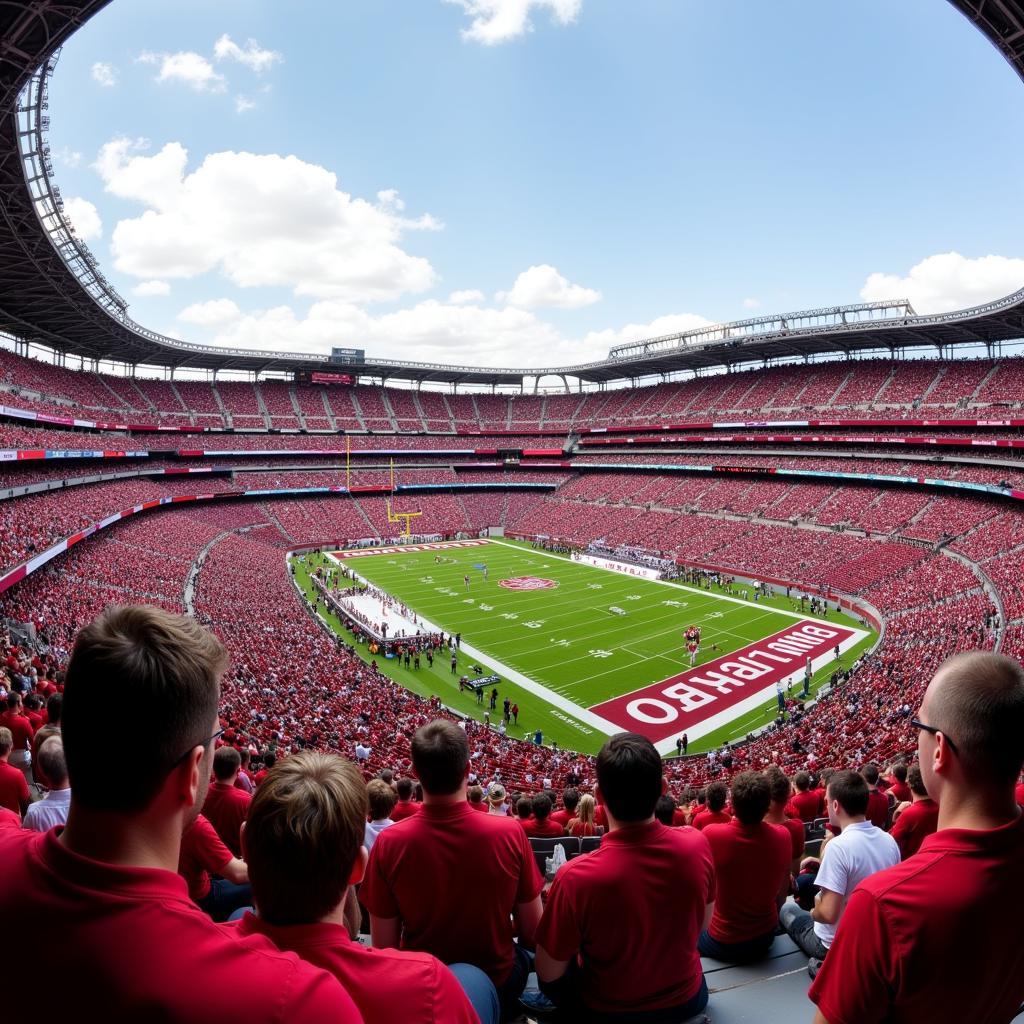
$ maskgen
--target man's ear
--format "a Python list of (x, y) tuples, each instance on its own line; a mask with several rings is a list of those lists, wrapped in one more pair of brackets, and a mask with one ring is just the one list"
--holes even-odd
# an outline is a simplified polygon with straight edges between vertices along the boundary
[(246, 830), (247, 822), (243, 821), (240, 826), (240, 841), (241, 855), (243, 860), (248, 860), (247, 841)]
[[(351, 873), (348, 880), (348, 885), (354, 885), (360, 883), (364, 876), (369, 854), (365, 846), (360, 845), (359, 852), (353, 865)], [(244, 848), (244, 839), (243, 841), (243, 850)]]
[(173, 788), (175, 803), (191, 807), (195, 805), (202, 781), (202, 774), (205, 749), (197, 744), (179, 765), (173, 770), (164, 785)]

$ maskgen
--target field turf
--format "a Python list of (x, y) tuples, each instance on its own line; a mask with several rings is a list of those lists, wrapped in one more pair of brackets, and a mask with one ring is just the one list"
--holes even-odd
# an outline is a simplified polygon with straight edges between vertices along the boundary
[[(484, 546), (388, 552), (337, 561), (331, 555), (296, 560), (297, 580), (309, 594), (308, 570), (322, 563), (329, 571), (343, 563), (447, 633), (459, 632), (476, 657), (462, 650), (457, 675), (451, 674), (447, 656), (435, 659), (434, 669), (406, 670), (390, 659), (378, 659), (378, 664), (398, 682), (423, 695), (437, 694), (445, 704), (481, 719), (484, 711), (472, 693), (459, 693), (458, 675), (470, 675), (474, 663), (500, 675), (498, 711), (490, 716), (493, 726), (500, 721), (501, 701), (507, 696), (520, 707), (518, 725), (509, 725), (510, 734), (525, 739), (541, 728), (545, 744), (553, 740), (565, 748), (596, 752), (605, 736), (563, 703), (561, 708), (507, 677), (518, 673), (582, 710), (672, 676), (689, 667), (682, 631), (694, 623), (702, 628), (701, 665), (793, 626), (798, 619), (780, 612), (800, 610), (783, 597), (758, 602), (729, 600), (718, 588), (708, 591), (622, 575), (580, 563), (515, 542), (494, 540)], [(744, 735), (767, 722), (776, 705), (773, 698), (691, 744), (691, 753)], [(554, 581), (558, 587), (530, 590), (506, 589), (500, 581), (524, 577)], [(871, 634), (842, 656), (847, 665), (876, 639)], [(867, 628), (851, 617), (830, 612), (828, 622)], [(818, 671), (813, 689), (831, 674), (831, 665)], [(614, 605), (626, 614), (608, 611)]]

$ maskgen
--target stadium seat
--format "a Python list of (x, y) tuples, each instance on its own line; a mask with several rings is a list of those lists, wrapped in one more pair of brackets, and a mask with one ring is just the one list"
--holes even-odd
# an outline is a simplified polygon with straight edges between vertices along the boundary
[(538, 868), (542, 875), (546, 875), (546, 859), (552, 856), (556, 845), (564, 848), (567, 860), (571, 859), (579, 854), (580, 840), (575, 837), (530, 837), (530, 844), (537, 862)]

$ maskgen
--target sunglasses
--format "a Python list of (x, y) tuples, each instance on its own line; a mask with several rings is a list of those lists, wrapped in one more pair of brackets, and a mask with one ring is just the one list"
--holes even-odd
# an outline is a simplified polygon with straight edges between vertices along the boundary
[(944, 730), (925, 724), (915, 717), (910, 718), (910, 724), (920, 730), (923, 730), (933, 735), (935, 735), (941, 732), (951, 750), (958, 755), (959, 753), (956, 745), (950, 736)]

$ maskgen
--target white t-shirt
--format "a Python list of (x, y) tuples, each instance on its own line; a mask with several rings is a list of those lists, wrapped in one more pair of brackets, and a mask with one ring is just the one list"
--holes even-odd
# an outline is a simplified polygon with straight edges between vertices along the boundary
[(866, 821), (851, 824), (844, 828), (840, 835), (830, 841), (825, 847), (821, 865), (815, 883), (818, 887), (840, 894), (843, 898), (839, 916), (835, 924), (814, 923), (815, 934), (826, 948), (831, 946), (848, 898), (861, 881), (879, 871), (898, 864), (901, 859), (898, 845), (889, 834)]

